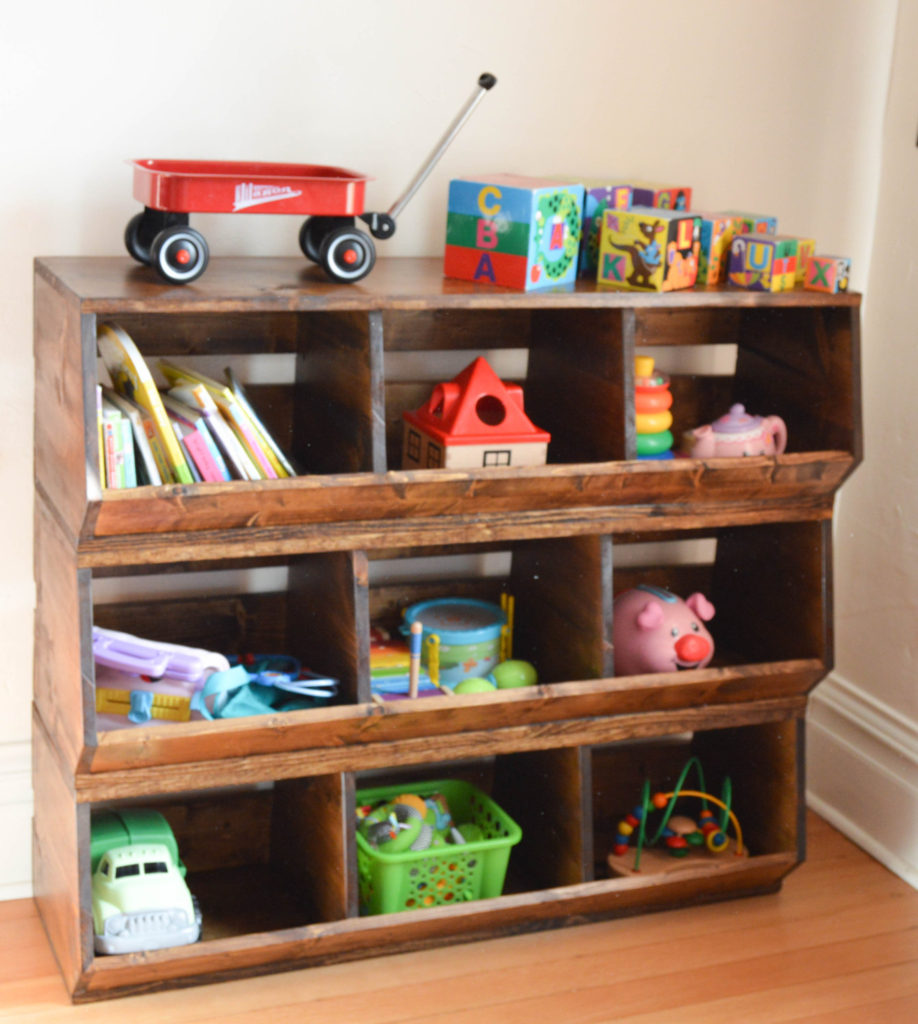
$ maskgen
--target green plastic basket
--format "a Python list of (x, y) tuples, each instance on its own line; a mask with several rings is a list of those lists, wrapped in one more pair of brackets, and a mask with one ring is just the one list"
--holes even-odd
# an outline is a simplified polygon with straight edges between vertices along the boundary
[(474, 786), (463, 781), (445, 780), (361, 790), (356, 793), (358, 805), (376, 805), (409, 791), (425, 798), (439, 792), (445, 797), (454, 821), (460, 825), (473, 822), (480, 829), (484, 838), (461, 845), (448, 845), (420, 851), (386, 853), (374, 848), (359, 831), (356, 835), (361, 914), (376, 914), (426, 908), (498, 896), (502, 891), (511, 849), (522, 837), (521, 829), (495, 802)]

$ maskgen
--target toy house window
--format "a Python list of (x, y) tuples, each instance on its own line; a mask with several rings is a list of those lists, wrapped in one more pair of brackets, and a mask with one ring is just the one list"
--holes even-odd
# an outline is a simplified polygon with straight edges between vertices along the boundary
[(442, 453), (440, 447), (432, 443), (428, 443), (427, 450), (427, 468), (439, 468), (442, 464)]
[(421, 454), (421, 439), (420, 434), (416, 431), (410, 430), (408, 434), (407, 442), (406, 446), (407, 456), (412, 460), (419, 463)]
[(508, 449), (504, 450), (488, 450), (484, 452), (482, 466), (509, 466), (511, 463), (511, 451)]

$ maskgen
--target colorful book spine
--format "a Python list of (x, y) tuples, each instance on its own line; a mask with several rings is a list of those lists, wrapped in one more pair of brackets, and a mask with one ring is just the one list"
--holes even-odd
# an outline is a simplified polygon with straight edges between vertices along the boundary
[(229, 388), (204, 375), (169, 362), (165, 360), (160, 360), (159, 367), (171, 385), (194, 383), (203, 384), (224, 416), (239, 440), (255, 463), (261, 477), (268, 479), (277, 479), (278, 475), (261, 444), (255, 428)]

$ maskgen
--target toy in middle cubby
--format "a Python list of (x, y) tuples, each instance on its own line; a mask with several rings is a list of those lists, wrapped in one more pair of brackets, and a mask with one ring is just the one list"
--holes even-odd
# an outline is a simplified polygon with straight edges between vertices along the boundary
[(499, 174), (476, 179), (453, 179), (449, 188), (444, 271), (445, 276), (526, 290), (569, 284), (575, 282), (581, 237), (584, 187), (576, 183), (515, 175)]
[(670, 411), (673, 400), (667, 375), (655, 370), (655, 358), (648, 356), (635, 356), (635, 422), (637, 455), (640, 460), (667, 459), (672, 457), (673, 435), (670, 429), (674, 419)]
[(613, 601), (612, 628), (615, 675), (620, 676), (649, 673), (673, 672), (706, 667), (714, 655), (714, 640), (704, 624), (715, 616), (715, 608), (705, 596), (697, 591), (684, 600), (662, 587), (640, 584), (634, 588), (624, 591)]
[[(741, 826), (732, 808), (732, 784), (729, 776), (724, 779), (720, 798), (707, 792), (701, 763), (697, 757), (691, 757), (684, 766), (672, 791), (651, 793), (650, 780), (645, 778), (639, 803), (618, 824), (616, 841), (606, 863), (616, 874), (623, 874), (626, 870), (622, 860), (633, 843), (635, 851), (632, 872), (640, 872), (643, 853), (660, 844), (670, 858), (685, 859), (694, 852), (718, 855), (727, 852), (733, 844), (734, 856), (747, 856)], [(675, 814), (677, 801), (693, 797), (701, 802), (700, 810), (694, 818)], [(684, 786), (689, 773), (694, 767), (697, 773), (699, 789), (690, 789)], [(649, 822), (654, 812), (662, 812), (654, 831)], [(732, 845), (728, 835), (728, 822), (733, 828), (735, 839)], [(719, 808), (719, 816), (710, 809), (709, 803)]]
[(337, 680), (303, 669), (298, 659), (285, 655), (229, 657), (217, 652), (143, 638), (135, 635), (94, 626), (95, 694), (97, 728), (106, 729), (163, 722), (235, 717), (311, 707), (333, 698), (337, 692)]
[(375, 699), (393, 700), (406, 697), (484, 692), (534, 685), (539, 677), (532, 663), (513, 657), (514, 596), (503, 592), (498, 603), (463, 597), (447, 597), (418, 602), (403, 610), (403, 622), (398, 631), (404, 641), (378, 623), (372, 626), (370, 655), (371, 687)]
[(700, 245), (700, 219), (696, 215), (643, 207), (635, 207), (626, 211), (608, 210), (604, 212), (596, 283), (643, 291), (666, 291), (690, 288), (696, 283)]

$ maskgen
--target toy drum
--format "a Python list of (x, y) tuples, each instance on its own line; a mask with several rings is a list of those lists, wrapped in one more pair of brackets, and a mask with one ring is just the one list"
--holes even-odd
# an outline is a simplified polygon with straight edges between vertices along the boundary
[(443, 598), (416, 603), (406, 610), (403, 631), (408, 632), (413, 622), (419, 621), (423, 627), (422, 640), (422, 663), (429, 668), (429, 637), (436, 636), (439, 661), (439, 681), (450, 688), (468, 677), (487, 676), (500, 660), (501, 635), (507, 620), (504, 611), (496, 604), (471, 598)]

